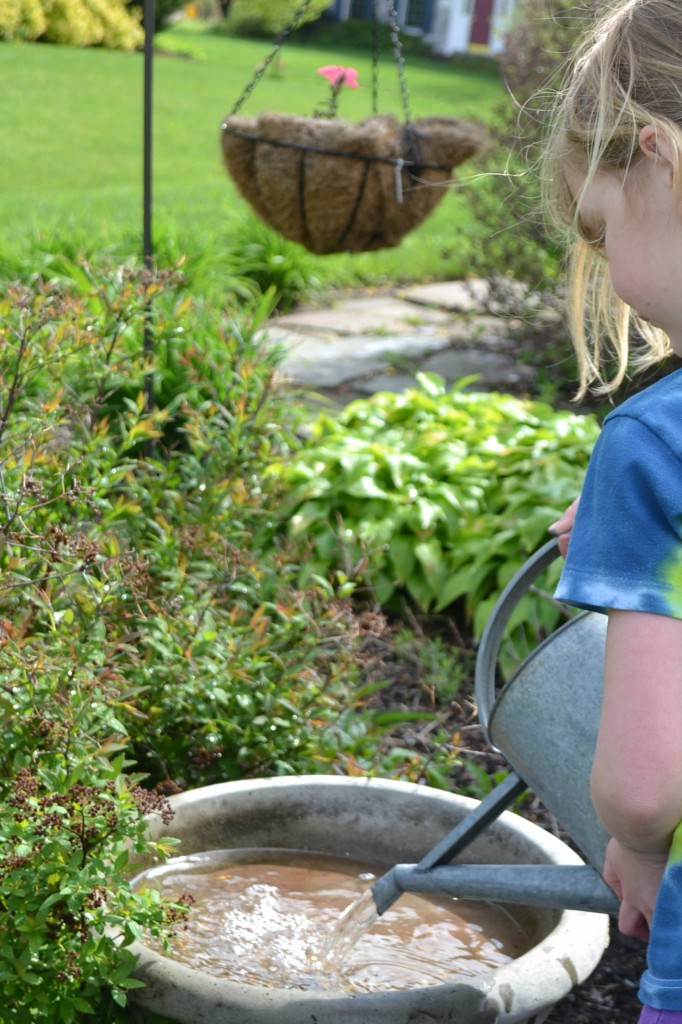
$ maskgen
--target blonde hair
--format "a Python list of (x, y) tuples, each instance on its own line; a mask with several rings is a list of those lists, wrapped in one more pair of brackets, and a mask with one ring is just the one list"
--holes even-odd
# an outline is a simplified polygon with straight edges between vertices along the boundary
[[(596, 239), (590, 238), (581, 223), (581, 197), (599, 171), (620, 172), (624, 177), (630, 166), (642, 156), (639, 144), (640, 131), (652, 124), (673, 152), (677, 187), (682, 160), (682, 0), (621, 0), (599, 19), (570, 66), (556, 102), (542, 176), (545, 203), (552, 221), (568, 229), (571, 253), (568, 305), (569, 320), (580, 373), (580, 396), (596, 381), (600, 392), (610, 392), (624, 380), (631, 360), (638, 366), (654, 363), (672, 351), (666, 334), (640, 319), (613, 291), (607, 263)], [(567, 173), (578, 171), (583, 179), (580, 192), (575, 198), (568, 185)], [(616, 371), (608, 382), (603, 379), (602, 366), (615, 359)], [(631, 353), (633, 326), (641, 338), (636, 351)]]

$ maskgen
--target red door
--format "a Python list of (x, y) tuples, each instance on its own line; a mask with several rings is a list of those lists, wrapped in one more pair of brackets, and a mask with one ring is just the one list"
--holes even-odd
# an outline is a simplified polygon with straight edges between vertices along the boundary
[(487, 46), (490, 40), (491, 20), (494, 4), (494, 0), (475, 0), (475, 4), (470, 39), (470, 43), (476, 46)]

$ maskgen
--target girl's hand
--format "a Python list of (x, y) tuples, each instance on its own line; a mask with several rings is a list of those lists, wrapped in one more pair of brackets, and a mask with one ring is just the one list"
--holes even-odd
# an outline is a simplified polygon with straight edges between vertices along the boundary
[(655, 903), (667, 860), (667, 854), (645, 853), (630, 849), (612, 838), (607, 846), (603, 877), (622, 901), (618, 921), (619, 929), (623, 934), (648, 941)]
[(558, 537), (558, 545), (561, 553), (565, 558), (570, 538), (570, 533), (574, 524), (580, 498), (579, 496), (568, 507), (557, 521), (549, 526), (549, 531)]

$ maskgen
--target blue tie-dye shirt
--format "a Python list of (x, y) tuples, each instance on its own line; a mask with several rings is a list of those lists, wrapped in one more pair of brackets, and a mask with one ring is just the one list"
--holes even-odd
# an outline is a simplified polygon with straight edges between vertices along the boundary
[[(682, 370), (677, 371), (631, 398), (607, 417), (590, 461), (566, 562), (556, 593), (560, 599), (587, 609), (626, 609), (682, 618)], [(648, 966), (641, 980), (639, 995), (642, 1002), (659, 1009), (682, 1010), (682, 824), (676, 831), (655, 910), (647, 957)]]
[(607, 416), (590, 460), (566, 562), (557, 591), (558, 598), (585, 608), (638, 610), (682, 618), (682, 370), (677, 371), (630, 399)]

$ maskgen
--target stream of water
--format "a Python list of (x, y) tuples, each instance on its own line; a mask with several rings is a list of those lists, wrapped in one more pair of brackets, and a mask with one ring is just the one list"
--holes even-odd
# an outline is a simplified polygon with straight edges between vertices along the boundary
[[(370, 887), (355, 899), (343, 912), (322, 943), (320, 951), (320, 961), (328, 963), (331, 967), (341, 971), (345, 962), (358, 943), (379, 918), (372, 892)], [(372, 875), (367, 881), (373, 881), (375, 876)]]

